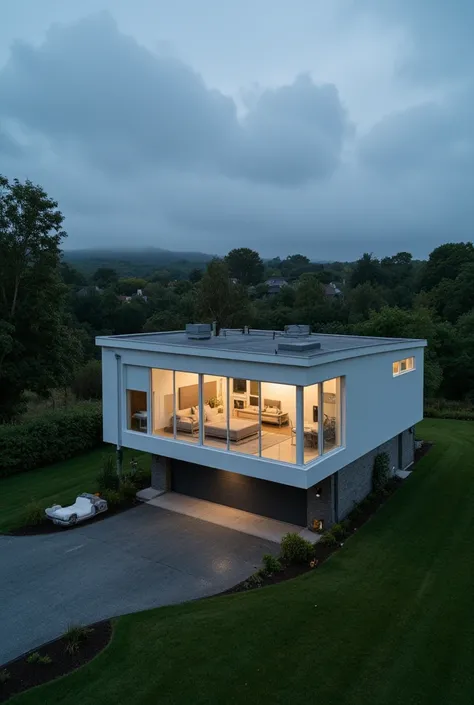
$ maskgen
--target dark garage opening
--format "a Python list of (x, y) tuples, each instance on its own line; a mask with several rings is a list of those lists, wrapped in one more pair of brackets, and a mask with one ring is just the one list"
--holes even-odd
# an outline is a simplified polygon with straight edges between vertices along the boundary
[(274, 519), (306, 527), (306, 490), (221, 470), (211, 468), (183, 461), (172, 460), (172, 470), (171, 489), (176, 492), (261, 515)]

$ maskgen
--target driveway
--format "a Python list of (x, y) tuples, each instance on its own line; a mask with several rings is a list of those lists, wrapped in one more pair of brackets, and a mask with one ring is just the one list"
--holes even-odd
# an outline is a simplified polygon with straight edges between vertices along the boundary
[(61, 635), (70, 623), (85, 624), (118, 615), (207, 596), (227, 589), (246, 578), (260, 566), (263, 553), (278, 553), (277, 544), (197, 519), (145, 505), (98, 522), (52, 534), (30, 537), (0, 537), (0, 664)]

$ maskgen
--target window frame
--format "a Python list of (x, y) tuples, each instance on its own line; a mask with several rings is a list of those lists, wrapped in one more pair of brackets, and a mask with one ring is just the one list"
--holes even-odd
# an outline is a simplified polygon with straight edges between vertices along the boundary
[(410, 356), (401, 360), (393, 361), (392, 366), (392, 375), (394, 378), (406, 374), (415, 370), (416, 368), (416, 362), (414, 356)]

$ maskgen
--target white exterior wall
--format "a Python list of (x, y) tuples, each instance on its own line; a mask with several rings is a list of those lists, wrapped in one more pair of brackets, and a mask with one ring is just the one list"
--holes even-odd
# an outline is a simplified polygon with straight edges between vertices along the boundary
[[(423, 418), (423, 347), (410, 347), (405, 344), (394, 350), (361, 355), (332, 362), (314, 361), (312, 366), (267, 363), (251, 361), (216, 359), (165, 352), (153, 353), (139, 350), (102, 348), (103, 384), (104, 441), (127, 447), (307, 489), (419, 421)], [(342, 446), (304, 467), (160, 437), (153, 436), (150, 422), (148, 435), (126, 430), (126, 364), (146, 368), (147, 379), (152, 380), (148, 370), (153, 368), (199, 372), (208, 374), (306, 386), (336, 377), (343, 377), (342, 392)], [(392, 363), (410, 356), (415, 357), (415, 370), (393, 378)], [(119, 355), (120, 372), (118, 376), (115, 352)], [(122, 384), (120, 404), (118, 384)]]

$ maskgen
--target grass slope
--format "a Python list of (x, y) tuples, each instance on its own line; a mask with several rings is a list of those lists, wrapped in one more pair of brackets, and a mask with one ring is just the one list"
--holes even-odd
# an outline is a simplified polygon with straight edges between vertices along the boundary
[(58, 705), (68, 701), (80, 705), (115, 705), (271, 703), (275, 705), (319, 703), (326, 705), (471, 705), (474, 688), (474, 602), (472, 598), (474, 507), (470, 494), (474, 467), (474, 423), (432, 420), (421, 424), (417, 434), (437, 442), (410, 479), (367, 525), (320, 569), (275, 587), (145, 612), (118, 619), (111, 645), (90, 664), (67, 677), (13, 699), (11, 705)]
[[(45, 468), (37, 469), (25, 473), (21, 473), (0, 480), (0, 532), (8, 532), (23, 525), (26, 504), (32, 500), (36, 500), (46, 507), (56, 502), (64, 505), (73, 502), (77, 494), (86, 491), (96, 492), (96, 478), (101, 466), (104, 455), (116, 452), (112, 446), (104, 446), (87, 453)], [(138, 452), (126, 450), (124, 454), (124, 468), (128, 466), (131, 457), (142, 458), (142, 463), (150, 462), (148, 455), (141, 456)]]

